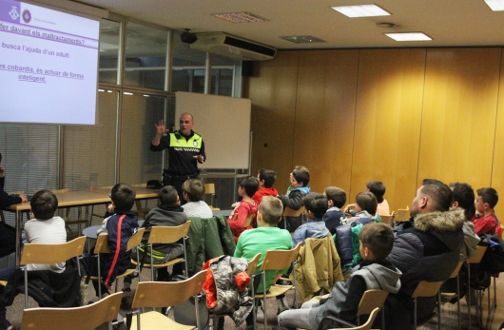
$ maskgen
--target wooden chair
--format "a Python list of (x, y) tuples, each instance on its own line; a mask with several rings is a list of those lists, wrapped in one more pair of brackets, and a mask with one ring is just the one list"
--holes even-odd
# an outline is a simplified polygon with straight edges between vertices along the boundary
[(111, 328), (111, 323), (116, 317), (119, 311), (121, 300), (123, 293), (118, 292), (89, 305), (79, 307), (67, 308), (36, 308), (24, 309), (21, 327), (22, 330), (58, 330), (62, 328), (76, 330), (89, 330), (94, 329), (109, 321), (109, 328)]
[[(459, 276), (460, 270), (464, 262), (463, 260), (459, 261), (459, 262), (450, 276), (449, 279), (456, 279), (456, 292), (455, 294), (457, 298), (457, 318), (458, 328), (456, 329), (460, 329), (461, 324), (460, 323), (461, 318), (460, 299), (461, 298), (460, 291), (460, 280)], [(441, 301), (441, 297), (446, 298), (444, 299), (448, 300), (454, 297), (453, 293), (447, 292), (440, 292), (439, 294), (438, 301)]]
[(148, 330), (151, 329), (165, 329), (184, 330), (195, 329), (195, 327), (180, 324), (172, 320), (158, 312), (152, 311), (145, 313), (140, 313), (140, 308), (149, 307), (169, 307), (183, 303), (193, 296), (195, 296), (195, 309), (197, 328), (201, 329), (199, 320), (198, 305), (199, 297), (206, 274), (206, 271), (201, 271), (190, 278), (182, 281), (172, 282), (153, 282), (155, 281), (140, 282), (136, 289), (132, 304), (132, 308), (135, 314), (132, 319), (131, 330), (140, 329)]
[[(414, 300), (414, 329), (418, 328), (417, 327), (417, 298), (422, 297), (433, 297), (437, 296), (439, 300), (439, 295), (438, 295), (440, 288), (443, 283), (442, 281), (431, 282), (427, 281), (420, 281), (412, 295), (412, 297)], [(438, 299), (438, 329), (440, 329), (440, 303)]]
[[(251, 279), (250, 284), (251, 296), (255, 298), (255, 286), (254, 288), (255, 283), (254, 282), (255, 274), (259, 260), (261, 256), (261, 253), (257, 253), (248, 263), (247, 272)], [(255, 299), (252, 300), (253, 304), (253, 309), (252, 309), (254, 324), (256, 324), (256, 316), (257, 318), (256, 310)]]
[[(150, 263), (143, 266), (151, 269), (151, 280), (155, 281), (154, 270), (160, 268), (165, 268), (182, 262), (186, 263), (187, 259), (186, 241), (191, 224), (190, 220), (180, 226), (151, 226), (148, 241), (150, 256)], [(161, 264), (155, 264), (153, 258), (152, 252), (153, 248), (153, 244), (172, 244), (177, 242), (181, 239), (183, 239), (184, 251), (184, 258), (176, 258)], [(187, 263), (185, 266), (186, 277), (188, 275)], [(137, 260), (131, 260), (133, 264), (137, 265)]]
[(392, 213), (393, 219), (394, 222), (399, 223), (397, 222), (402, 222), (409, 221), (410, 217), (410, 212), (409, 207), (404, 208), (406, 209), (399, 209), (395, 211)]
[[(470, 330), (472, 325), (471, 300), (470, 284), (471, 282), (471, 265), (480, 263), (487, 249), (487, 246), (477, 246), (474, 255), (470, 257), (466, 260), (467, 266), (467, 280), (469, 291), (466, 297), (468, 310), (469, 324), (469, 328)], [(481, 323), (481, 319), (480, 316), (482, 313), (481, 309), (478, 306), (478, 299), (476, 299), (477, 316)]]
[(286, 206), (283, 211), (282, 217), (284, 224), (284, 229), (287, 229), (287, 217), (292, 217), (297, 218), (305, 215), (306, 214), (306, 210), (304, 206), (303, 206), (297, 210), (295, 210), (287, 206)]
[[(360, 320), (361, 316), (370, 315), (376, 309), (381, 310), (388, 296), (388, 292), (383, 290), (374, 289), (370, 289), (365, 291), (360, 300), (356, 316), (357, 316), (357, 326), (360, 325)], [(354, 327), (356, 325), (345, 321), (338, 318), (334, 318), (330, 316), (325, 317), (334, 320), (347, 326)], [(384, 326), (384, 313), (382, 313), (382, 322)], [(383, 325), (382, 327), (384, 330), (385, 328)]]
[(216, 194), (215, 189), (215, 184), (213, 183), (205, 183), (204, 186), (205, 196), (210, 196), (210, 206), (213, 210), (214, 208), (214, 199)]
[[(20, 263), (21, 267), (24, 271), (25, 303), (25, 309), (28, 305), (28, 269), (27, 265), (32, 264), (53, 264), (65, 262), (70, 259), (82, 256), (87, 237), (81, 236), (71, 241), (60, 244), (35, 244), (31, 243), (25, 244), (22, 251)], [(81, 274), (79, 261), (77, 259), (77, 266), (79, 274)]]
[(381, 215), (382, 222), (388, 225), (392, 225), (393, 217), (393, 215), (384, 216), (386, 215)]
[(365, 324), (364, 324), (360, 326), (349, 328), (339, 328), (327, 329), (330, 330), (370, 330), (375, 319), (380, 309), (379, 308), (375, 308), (370, 312), (369, 317)]
[[(108, 244), (108, 234), (100, 234), (97, 238), (96, 244), (93, 252), (97, 255), (98, 271), (97, 277), (92, 276), (91, 279), (98, 280), (98, 293), (100, 299), (102, 297), (101, 286), (101, 270), (100, 253), (111, 253)], [(146, 228), (139, 228), (136, 233), (131, 236), (127, 243), (126, 251), (130, 251), (134, 248), (140, 245), (145, 229)], [(128, 269), (122, 274), (116, 276), (116, 282), (115, 291), (117, 291), (118, 279), (123, 278), (132, 274), (139, 271), (138, 264), (137, 267), (133, 269)], [(137, 248), (137, 260), (138, 258), (138, 250)]]
[(266, 304), (266, 298), (275, 298), (284, 294), (289, 290), (293, 288), (296, 289), (295, 282), (291, 285), (281, 285), (273, 284), (266, 293), (266, 271), (281, 271), (289, 268), (291, 265), (298, 257), (301, 244), (297, 244), (296, 247), (290, 250), (270, 250), (266, 252), (261, 269), (262, 282), (263, 286), (263, 294), (255, 294), (254, 299), (263, 299), (264, 323), (264, 328), (267, 329)]

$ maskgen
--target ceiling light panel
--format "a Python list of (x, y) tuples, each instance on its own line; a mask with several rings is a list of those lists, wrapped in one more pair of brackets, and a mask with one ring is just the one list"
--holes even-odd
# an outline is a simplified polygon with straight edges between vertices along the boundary
[(364, 5), (340, 6), (336, 6), (330, 7), (334, 10), (348, 17), (353, 18), (364, 17), (387, 16), (392, 15), (382, 8), (374, 4), (366, 4)]
[(268, 21), (268, 20), (264, 18), (254, 14), (247, 12), (230, 12), (226, 13), (222, 13), (210, 14), (213, 16), (219, 19), (232, 23), (259, 23)]
[(485, 3), (489, 6), (492, 11), (504, 11), (504, 0), (485, 0)]
[(385, 33), (387, 36), (394, 40), (399, 42), (410, 41), (428, 41), (432, 40), (432, 38), (425, 34), (420, 32), (406, 32), (404, 33)]
[(307, 43), (307, 44), (312, 43), (325, 43), (326, 41), (317, 37), (309, 35), (300, 35), (298, 36), (283, 36), (279, 37), (290, 42), (298, 44)]

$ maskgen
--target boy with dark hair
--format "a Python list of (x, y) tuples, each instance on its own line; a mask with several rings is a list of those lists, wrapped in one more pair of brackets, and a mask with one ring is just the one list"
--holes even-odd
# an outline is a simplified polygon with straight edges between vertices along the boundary
[[(130, 185), (118, 183), (112, 187), (110, 195), (112, 202), (109, 208), (113, 213), (112, 215), (103, 220), (102, 227), (98, 230), (98, 234), (104, 233), (108, 234), (108, 246), (111, 253), (104, 254), (100, 257), (101, 265), (101, 272), (104, 276), (101, 283), (103, 292), (107, 292), (109, 287), (114, 281), (116, 276), (125, 272), (130, 265), (131, 255), (131, 251), (126, 252), (127, 243), (130, 238), (138, 229), (138, 220), (136, 214), (132, 213), (131, 209), (134, 205), (136, 193)], [(84, 266), (87, 272), (88, 276), (98, 276), (96, 256), (90, 256), (83, 259)], [(93, 281), (96, 290), (98, 284)]]
[(293, 309), (282, 312), (278, 317), (279, 327), (313, 329), (324, 329), (343, 326), (337, 321), (326, 317), (336, 318), (347, 322), (356, 323), (356, 314), (360, 300), (365, 291), (371, 289), (378, 289), (385, 290), (391, 293), (397, 293), (401, 285), (400, 278), (401, 272), (385, 260), (392, 249), (394, 240), (393, 230), (387, 225), (380, 223), (373, 223), (364, 227), (360, 234), (360, 252), (362, 256), (362, 262), (346, 282), (336, 282), (329, 297), (325, 300), (311, 300), (303, 304), (300, 309)]
[(182, 207), (187, 217), (196, 217), (204, 219), (213, 218), (213, 213), (209, 206), (203, 199), (205, 191), (204, 185), (201, 180), (197, 179), (188, 179), (183, 183), (182, 188), (182, 196), (186, 203)]
[(307, 212), (307, 216), (308, 222), (298, 227), (292, 237), (292, 245), (294, 246), (308, 238), (314, 237), (315, 238), (319, 238), (324, 237), (330, 234), (322, 218), (327, 210), (328, 204), (326, 196), (319, 193), (309, 193), (302, 199)]
[(476, 235), (481, 236), (487, 234), (493, 235), (496, 234), (501, 238), (502, 231), (500, 227), (500, 223), (497, 217), (496, 217), (494, 209), (498, 201), (498, 196), (497, 191), (493, 188), (490, 187), (486, 188), (481, 188), (477, 190), (477, 196), (475, 205), (476, 207), (477, 215), (473, 218), (473, 222), (475, 229)]
[(386, 193), (386, 188), (382, 181), (369, 181), (366, 186), (369, 192), (373, 193), (373, 194), (376, 198), (378, 204), (377, 207), (376, 214), (377, 214), (381, 216), (389, 216), (390, 214), (390, 210), (388, 202), (384, 197), (385, 191)]
[[(298, 165), (294, 167), (289, 177), (290, 182), (290, 186), (288, 187), (286, 195), (281, 195), (277, 197), (283, 202), (284, 208), (288, 207), (294, 210), (300, 209), (303, 205), (303, 197), (309, 193), (310, 189), (308, 185), (310, 178), (310, 173), (307, 167)], [(301, 224), (302, 217), (288, 217), (285, 221), (287, 225), (287, 229), (291, 232), (295, 231)]]
[(343, 222), (347, 224), (351, 224), (357, 221), (363, 224), (367, 224), (373, 220), (377, 220), (376, 213), (377, 205), (377, 201), (375, 196), (370, 192), (361, 192), (356, 195), (356, 203), (350, 213), (354, 215), (349, 218), (343, 220)]
[(253, 198), (258, 206), (261, 202), (262, 198), (265, 196), (278, 196), (278, 191), (273, 186), (276, 180), (276, 172), (272, 170), (266, 169), (261, 169), (258, 174), (259, 188), (253, 196)]
[(328, 201), (328, 209), (324, 215), (323, 220), (330, 233), (334, 234), (336, 230), (336, 227), (340, 226), (341, 222), (341, 219), (345, 217), (344, 213), (341, 209), (346, 202), (346, 194), (344, 190), (338, 187), (334, 186), (330, 186), (325, 188), (325, 195)]
[[(168, 185), (160, 189), (158, 206), (150, 210), (146, 217), (142, 227), (146, 228), (143, 239), (144, 243), (139, 247), (140, 255), (140, 260), (146, 262), (150, 262), (150, 250), (146, 243), (149, 237), (150, 229), (154, 226), (176, 226), (181, 225), (187, 222), (187, 217), (180, 205), (180, 199), (176, 190), (173, 186)], [(152, 254), (154, 263), (164, 263), (182, 255), (183, 253), (183, 244), (178, 243), (172, 244), (157, 244), (152, 247)], [(169, 281), (171, 277), (166, 268), (157, 268), (157, 281)], [(174, 266), (174, 272), (181, 273), (181, 268)]]
[[(58, 206), (58, 201), (56, 196), (50, 190), (40, 190), (33, 195), (30, 202), (32, 211), (35, 218), (26, 222), (24, 228), (27, 242), (41, 244), (60, 244), (66, 242), (67, 236), (64, 220), (60, 217), (54, 215)], [(27, 264), (28, 271), (35, 271), (48, 270), (60, 274), (65, 271), (65, 262), (56, 264)], [(0, 329), (10, 329), (11, 325), (6, 319), (5, 303), (2, 297), (0, 308)], [(0, 271), (0, 279), (4, 279), (10, 281), (16, 269), (11, 267), (10, 269), (4, 269)]]
[(475, 214), (475, 197), (473, 189), (469, 184), (456, 182), (449, 185), (449, 186), (453, 193), (453, 201), (450, 210), (455, 210), (459, 209), (464, 211), (465, 219), (462, 230), (464, 234), (464, 246), (461, 247), (461, 255), (463, 260), (464, 260), (473, 255), (480, 240), (480, 238), (476, 235), (472, 221)]
[(252, 176), (248, 176), (240, 181), (238, 189), (238, 193), (242, 199), (234, 209), (232, 214), (229, 216), (228, 221), (230, 228), (233, 233), (234, 238), (236, 242), (243, 231), (252, 228), (252, 224), (256, 217), (257, 211), (257, 206), (252, 197), (258, 188), (258, 183), (256, 178)]

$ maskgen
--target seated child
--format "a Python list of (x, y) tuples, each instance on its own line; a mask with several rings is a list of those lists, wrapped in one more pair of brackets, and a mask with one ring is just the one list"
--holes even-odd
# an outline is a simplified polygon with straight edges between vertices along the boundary
[[(98, 234), (103, 233), (108, 234), (108, 245), (111, 253), (101, 255), (102, 292), (107, 292), (109, 287), (114, 281), (116, 276), (125, 272), (130, 267), (131, 251), (126, 252), (127, 242), (132, 235), (138, 230), (138, 221), (137, 216), (130, 211), (134, 204), (136, 194), (133, 188), (126, 184), (118, 183), (112, 187), (110, 197), (112, 202), (109, 207), (114, 213), (103, 221), (101, 228), (98, 230)], [(83, 264), (88, 276), (97, 276), (98, 273), (96, 256), (88, 256), (83, 259)], [(92, 282), (96, 290), (99, 283)], [(119, 246), (119, 250), (117, 250), (116, 246)]]
[(238, 194), (243, 198), (234, 209), (232, 214), (229, 216), (228, 221), (229, 225), (234, 237), (235, 241), (237, 241), (241, 233), (247, 229), (251, 229), (253, 221), (255, 220), (257, 212), (257, 206), (252, 197), (258, 188), (258, 183), (256, 177), (249, 176), (240, 181), (238, 189)]
[(346, 194), (344, 190), (338, 187), (334, 186), (330, 186), (325, 188), (325, 194), (327, 198), (328, 204), (328, 209), (322, 218), (326, 226), (331, 233), (334, 234), (336, 229), (341, 223), (341, 219), (346, 217), (341, 209), (346, 202)]
[[(259, 206), (257, 214), (257, 228), (244, 231), (238, 240), (234, 255), (236, 257), (242, 257), (250, 261), (257, 253), (262, 253), (256, 269), (259, 271), (262, 265), (265, 255), (268, 250), (287, 250), (292, 248), (291, 236), (289, 232), (283, 229), (278, 228), (277, 225), (282, 215), (283, 209), (281, 201), (277, 198), (270, 196), (265, 196)], [(276, 275), (273, 271), (266, 274), (266, 289), (268, 290), (272, 284)], [(264, 291), (262, 283), (257, 289), (259, 293)]]
[(487, 187), (489, 188), (481, 188), (477, 190), (477, 196), (475, 205), (476, 207), (477, 215), (473, 219), (474, 229), (477, 235), (481, 237), (486, 234), (492, 235), (496, 234), (501, 237), (502, 232), (498, 218), (496, 217), (494, 209), (498, 201), (498, 196), (497, 191), (493, 188)]
[(265, 169), (261, 169), (258, 174), (259, 188), (253, 196), (253, 198), (256, 203), (256, 205), (260, 205), (261, 201), (264, 196), (274, 196), (274, 197), (278, 196), (278, 191), (273, 186), (276, 180), (276, 172), (272, 170)]
[[(65, 243), (67, 239), (67, 235), (64, 220), (58, 216), (54, 216), (56, 210), (58, 206), (58, 201), (56, 196), (50, 190), (40, 190), (34, 194), (30, 201), (31, 209), (35, 218), (27, 221), (24, 227), (26, 238), (28, 243), (46, 244), (58, 244)], [(65, 270), (65, 263), (52, 264), (54, 265), (32, 264), (27, 265), (28, 271), (32, 271), (47, 270), (58, 273), (63, 273)], [(6, 313), (5, 306), (0, 306), (0, 329), (8, 329), (12, 326), (6, 319)], [(15, 267), (8, 269), (4, 269), (0, 271), (0, 279), (10, 280), (15, 271)]]
[[(278, 196), (282, 202), (284, 206), (284, 208), (288, 207), (294, 210), (300, 209), (303, 205), (303, 197), (310, 192), (309, 184), (310, 176), (309, 170), (304, 166), (295, 166), (289, 177), (290, 183), (291, 183), (287, 190), (286, 195), (282, 195)], [(289, 232), (293, 232), (301, 225), (302, 217), (288, 217), (286, 220), (287, 228)]]
[(474, 226), (471, 220), (473, 219), (475, 212), (475, 198), (473, 190), (469, 184), (456, 182), (449, 185), (449, 186), (453, 193), (453, 201), (450, 210), (454, 210), (459, 209), (464, 211), (465, 220), (462, 228), (464, 235), (464, 244), (461, 248), (461, 258), (464, 260), (473, 255), (475, 252), (480, 239), (474, 230)]
[[(158, 206), (150, 210), (146, 216), (145, 221), (141, 226), (147, 229), (144, 235), (144, 242), (147, 242), (149, 235), (149, 229), (154, 226), (177, 226), (187, 222), (187, 217), (183, 209), (180, 205), (180, 200), (176, 189), (172, 186), (168, 185), (160, 189)], [(153, 263), (164, 263), (177, 257), (183, 255), (183, 244), (178, 243), (172, 244), (155, 244), (153, 247)], [(140, 259), (145, 263), (150, 263), (150, 250), (146, 243), (140, 247)], [(157, 268), (157, 281), (169, 281), (171, 278), (166, 268)], [(181, 273), (181, 268), (174, 265), (174, 272)]]
[(373, 193), (377, 200), (378, 205), (377, 206), (376, 214), (380, 216), (389, 216), (390, 214), (390, 210), (388, 202), (384, 197), (385, 191), (386, 193), (386, 188), (382, 181), (371, 181), (367, 183), (367, 188), (369, 192)]
[(370, 192), (361, 192), (356, 195), (356, 202), (353, 207), (350, 211), (350, 217), (342, 220), (343, 223), (347, 224), (351, 224), (355, 222), (366, 224), (372, 221), (376, 221), (379, 219), (376, 215), (377, 205), (377, 201), (375, 196)]
[(197, 179), (189, 179), (184, 182), (182, 186), (182, 196), (186, 203), (182, 207), (184, 212), (188, 218), (195, 217), (204, 219), (213, 218), (213, 213), (211, 209), (208, 205), (203, 199), (205, 191), (204, 186), (201, 180)]
[(336, 282), (328, 299), (322, 301), (314, 299), (304, 303), (301, 308), (284, 311), (278, 317), (278, 322), (280, 327), (292, 328), (317, 329), (321, 326), (330, 328), (342, 325), (324, 320), (326, 316), (338, 318), (348, 322), (355, 323), (357, 310), (361, 297), (366, 290), (373, 289), (385, 290), (391, 293), (398, 293), (401, 284), (400, 280), (401, 272), (385, 260), (392, 248), (394, 240), (393, 231), (387, 224), (373, 223), (364, 227), (360, 234), (360, 251), (363, 261), (346, 282)]
[(330, 234), (329, 230), (326, 227), (325, 223), (322, 218), (327, 210), (328, 206), (327, 198), (323, 194), (317, 193), (309, 193), (302, 199), (307, 212), (307, 218), (308, 222), (298, 227), (292, 237), (292, 245), (294, 246), (308, 238), (319, 238), (324, 237)]

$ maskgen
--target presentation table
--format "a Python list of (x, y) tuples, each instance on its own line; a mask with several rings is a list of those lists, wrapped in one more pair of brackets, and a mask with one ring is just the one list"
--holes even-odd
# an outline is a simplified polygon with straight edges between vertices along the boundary
[[(110, 203), (110, 197), (108, 196), (110, 192), (110, 188), (103, 188), (91, 191), (55, 191), (58, 201), (58, 209), (65, 208), (85, 206), (91, 206)], [(6, 210), (15, 213), (16, 245), (15, 258), (16, 256), (16, 265), (19, 265), (21, 241), (22, 222), (22, 213), (31, 211), (30, 203), (28, 202), (10, 205)], [(158, 198), (158, 191), (145, 188), (146, 187), (134, 187), (136, 194), (136, 206), (139, 217), (143, 218), (143, 209), (140, 204), (142, 200), (145, 200)]]

